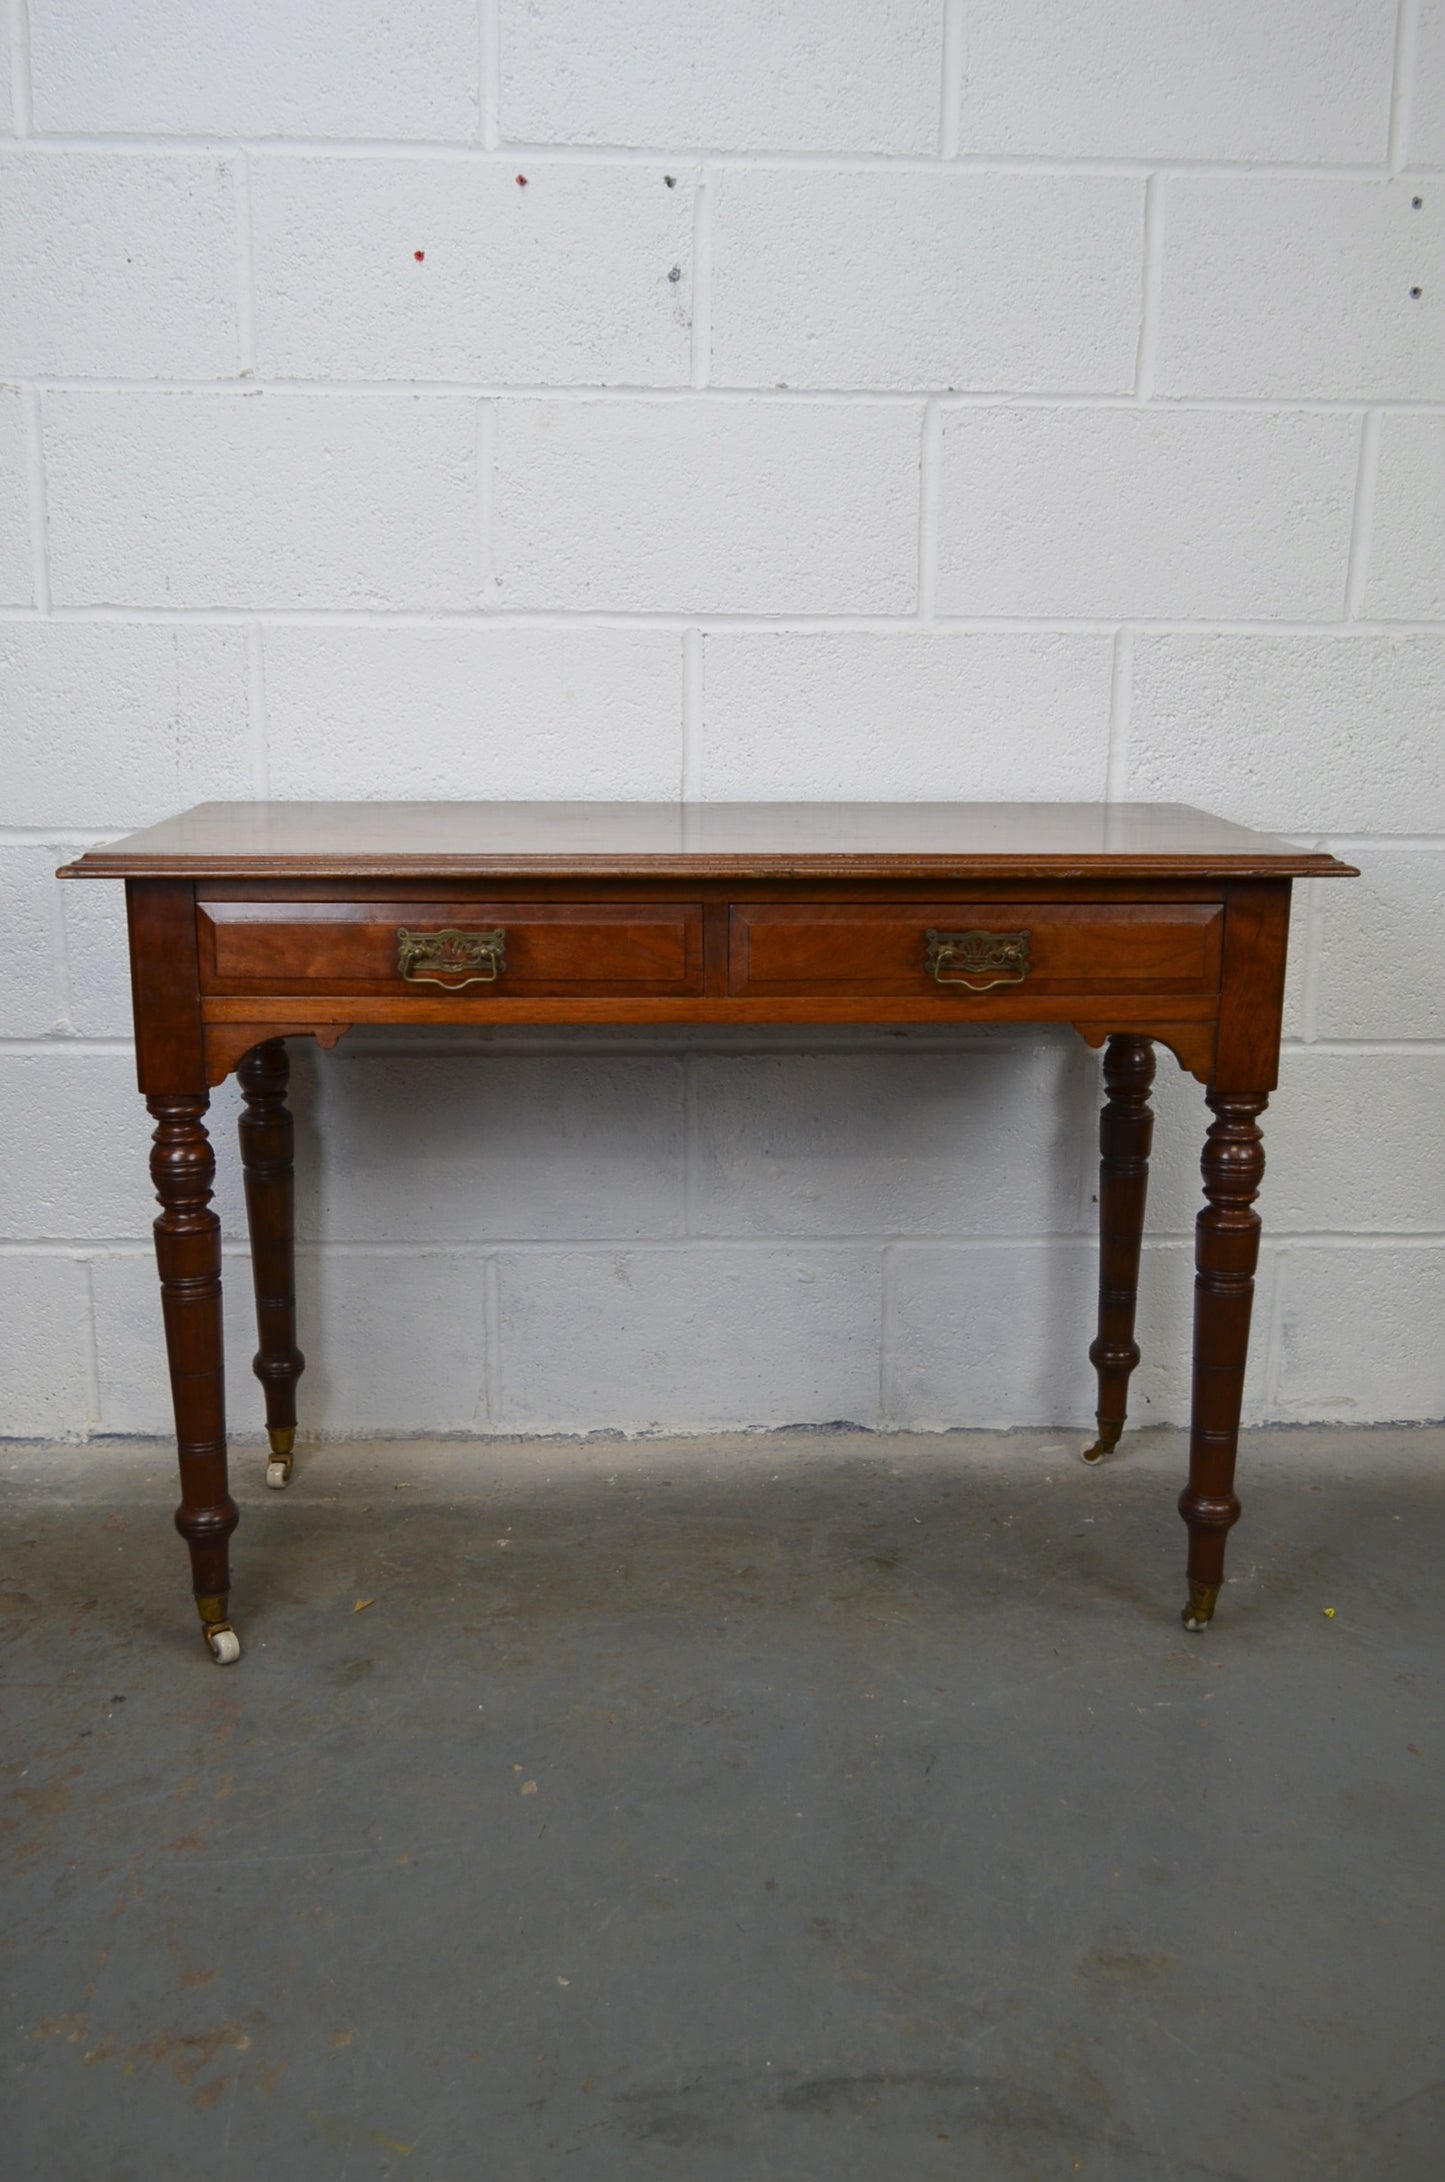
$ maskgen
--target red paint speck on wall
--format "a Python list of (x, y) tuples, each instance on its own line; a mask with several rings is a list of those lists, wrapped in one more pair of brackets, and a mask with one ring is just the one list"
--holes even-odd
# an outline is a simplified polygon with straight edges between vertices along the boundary
[(415, 261), (419, 263), (423, 262), (425, 257), (425, 252), (419, 249), (413, 252)]

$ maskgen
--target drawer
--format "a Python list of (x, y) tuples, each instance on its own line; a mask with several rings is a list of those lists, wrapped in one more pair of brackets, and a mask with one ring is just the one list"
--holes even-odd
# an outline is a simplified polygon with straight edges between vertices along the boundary
[(843, 995), (955, 1000), (961, 1008), (975, 1004), (981, 992), (994, 996), (1205, 995), (1218, 991), (1224, 908), (1220, 902), (1044, 904), (990, 900), (913, 903), (813, 903), (786, 901), (734, 904), (730, 909), (729, 990), (740, 997)]
[(586, 998), (695, 995), (702, 986), (702, 911), (699, 903), (646, 902), (392, 901), (252, 901), (215, 899), (198, 904), (201, 986), (206, 993), (369, 995), (436, 1000), (452, 991), (483, 1009), (489, 997)]

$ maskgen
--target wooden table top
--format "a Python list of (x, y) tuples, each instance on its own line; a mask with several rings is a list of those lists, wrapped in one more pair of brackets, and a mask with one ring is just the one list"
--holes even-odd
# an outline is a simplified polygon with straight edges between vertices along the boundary
[(1135, 803), (782, 803), (273, 802), (207, 803), (85, 855), (63, 868), (60, 877), (199, 878), (522, 876), (823, 878), (928, 876), (932, 878), (1269, 877), (1352, 874), (1352, 868), (1326, 853), (1300, 848), (1183, 805)]

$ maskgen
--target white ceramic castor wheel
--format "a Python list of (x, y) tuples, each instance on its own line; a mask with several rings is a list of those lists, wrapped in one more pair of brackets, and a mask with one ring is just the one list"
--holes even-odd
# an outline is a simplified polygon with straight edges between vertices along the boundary
[(238, 1636), (232, 1626), (224, 1623), (207, 1627), (205, 1631), (206, 1642), (214, 1660), (219, 1664), (233, 1663), (239, 1659), (241, 1650)]
[(267, 1486), (274, 1489), (283, 1489), (288, 1485), (291, 1475), (291, 1461), (290, 1457), (280, 1458), (272, 1456), (267, 1462), (265, 1480)]
[(1220, 1587), (1205, 1585), (1189, 1579), (1189, 1599), (1181, 1613), (1182, 1626), (1190, 1633), (1201, 1633), (1208, 1628), (1212, 1619)]
[(283, 1489), (289, 1483), (292, 1470), (295, 1431), (294, 1427), (267, 1427), (270, 1452), (266, 1470), (266, 1485), (274, 1489)]

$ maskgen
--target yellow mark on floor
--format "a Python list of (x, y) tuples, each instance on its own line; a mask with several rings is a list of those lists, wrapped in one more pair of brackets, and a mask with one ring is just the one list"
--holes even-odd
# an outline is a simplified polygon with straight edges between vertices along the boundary
[(344, 2149), (359, 2143), (369, 2145), (402, 2157), (409, 2157), (415, 2149), (414, 2144), (401, 2142), (345, 2117), (330, 2115), (320, 2110), (311, 2110), (307, 2116), (327, 2142)]

